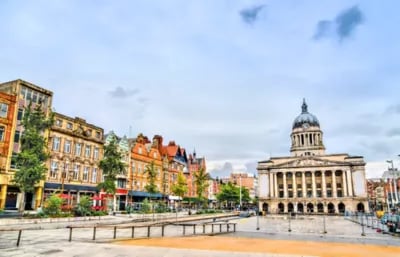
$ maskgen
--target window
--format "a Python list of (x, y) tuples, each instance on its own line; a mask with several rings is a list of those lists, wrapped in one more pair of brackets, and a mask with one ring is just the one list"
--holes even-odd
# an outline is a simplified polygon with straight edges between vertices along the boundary
[(38, 98), (37, 92), (32, 92), (32, 101), (36, 103), (37, 102)]
[(83, 176), (83, 181), (88, 181), (89, 167), (84, 167)]
[(71, 151), (71, 141), (69, 140), (65, 140), (64, 147), (64, 152), (66, 153), (70, 153)]
[(142, 149), (143, 148), (139, 147), (138, 152), (140, 154), (142, 154)]
[(71, 122), (68, 122), (67, 125), (67, 129), (68, 129), (72, 130), (73, 126)]
[(135, 162), (132, 162), (131, 167), (132, 165), (132, 172), (135, 172)]
[(99, 139), (100, 139), (101, 135), (100, 132), (97, 131), (96, 134), (96, 138)]
[(51, 161), (50, 177), (53, 178), (57, 178), (58, 164), (56, 161)]
[(126, 186), (126, 180), (124, 179), (118, 179), (117, 182), (117, 187), (120, 188), (125, 188)]
[(157, 158), (157, 153), (155, 151), (153, 154), (153, 158)]
[(22, 87), (21, 90), (20, 98), (25, 99), (26, 95), (26, 88), (24, 87)]
[(93, 168), (92, 171), (92, 183), (97, 183), (97, 168)]
[(4, 139), (5, 127), (4, 126), (0, 126), (0, 141), (4, 141)]
[(81, 154), (81, 145), (82, 147), (81, 143), (76, 143), (75, 146), (75, 154), (76, 156), (80, 156)]
[(304, 197), (302, 195), (302, 191), (298, 191), (297, 193), (297, 197)]
[(74, 167), (73, 176), (73, 180), (78, 180), (79, 176), (80, 169), (80, 165), (79, 164), (75, 164)]
[(15, 143), (19, 143), (20, 136), (21, 132), (19, 131), (15, 131), (14, 141)]
[(27, 89), (26, 98), (26, 100), (30, 101), (32, 97), (32, 90), (31, 89)]
[(16, 160), (17, 156), (17, 153), (13, 152), (12, 155), (11, 159), (10, 168), (15, 169), (17, 168)]
[(94, 159), (98, 159), (99, 157), (99, 149), (100, 148), (96, 147), (94, 149)]
[(91, 146), (90, 145), (86, 145), (85, 150), (85, 157), (90, 157), (91, 150)]
[(23, 119), (23, 111), (24, 113), (23, 109), (20, 108), (18, 109), (17, 120), (20, 121)]
[(7, 117), (8, 109), (8, 104), (4, 103), (0, 103), (0, 117), (5, 118)]
[(283, 191), (279, 192), (279, 197), (282, 198), (284, 197), (284, 193), (282, 192)]
[(54, 137), (53, 139), (53, 143), (52, 148), (54, 151), (59, 151), (60, 143), (60, 138), (58, 137)]
[(62, 127), (62, 120), (58, 119), (56, 120), (56, 124), (58, 127)]

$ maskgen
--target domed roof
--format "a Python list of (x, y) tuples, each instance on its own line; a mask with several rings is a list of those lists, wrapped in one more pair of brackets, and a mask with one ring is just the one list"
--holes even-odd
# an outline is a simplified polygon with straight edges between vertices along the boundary
[(302, 113), (298, 116), (294, 120), (292, 129), (299, 128), (303, 127), (304, 124), (306, 124), (310, 126), (316, 126), (320, 127), (319, 122), (316, 116), (308, 112), (308, 107), (305, 101), (305, 99), (303, 99), (302, 109)]

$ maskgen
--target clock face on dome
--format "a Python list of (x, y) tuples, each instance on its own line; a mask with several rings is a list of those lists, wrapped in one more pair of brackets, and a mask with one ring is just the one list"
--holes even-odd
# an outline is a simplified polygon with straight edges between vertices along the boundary
[(309, 128), (310, 124), (309, 126), (309, 123), (305, 123), (301, 126), (305, 129)]

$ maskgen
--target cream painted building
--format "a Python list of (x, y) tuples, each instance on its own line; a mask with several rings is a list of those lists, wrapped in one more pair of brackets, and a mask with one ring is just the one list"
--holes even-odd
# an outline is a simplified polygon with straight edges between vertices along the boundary
[(325, 154), (325, 148), (323, 142), (323, 136), (318, 119), (312, 114), (308, 112), (307, 104), (303, 100), (302, 112), (294, 121), (291, 136), (291, 156), (283, 157), (273, 157), (268, 160), (260, 161), (257, 168), (259, 176), (259, 208), (268, 213), (286, 213), (290, 212), (307, 213), (343, 213), (347, 211), (368, 211), (367, 191), (365, 173), (365, 164), (363, 157), (344, 154)]

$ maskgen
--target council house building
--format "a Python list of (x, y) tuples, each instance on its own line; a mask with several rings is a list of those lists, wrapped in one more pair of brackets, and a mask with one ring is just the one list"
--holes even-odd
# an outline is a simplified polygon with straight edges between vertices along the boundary
[(273, 157), (267, 160), (258, 162), (259, 188), (259, 208), (266, 213), (343, 213), (347, 211), (368, 211), (367, 191), (365, 173), (365, 163), (363, 157), (346, 154), (325, 154), (325, 147), (323, 141), (323, 135), (317, 117), (308, 112), (308, 108), (304, 99), (301, 114), (295, 118), (292, 126), (290, 156), (284, 157)]

